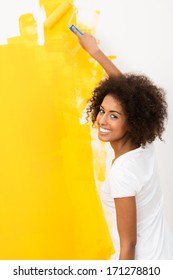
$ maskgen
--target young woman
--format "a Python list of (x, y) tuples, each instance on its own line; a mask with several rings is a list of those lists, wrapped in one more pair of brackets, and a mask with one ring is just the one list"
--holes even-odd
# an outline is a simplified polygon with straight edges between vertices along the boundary
[(103, 202), (111, 211), (114, 218), (112, 237), (116, 252), (113, 258), (122, 260), (143, 259), (173, 259), (173, 254), (172, 237), (166, 224), (163, 215), (163, 202), (161, 189), (158, 177), (158, 173), (153, 142), (157, 137), (162, 141), (162, 134), (164, 130), (164, 123), (167, 116), (167, 106), (164, 91), (156, 86), (146, 77), (142, 75), (122, 74), (117, 68), (106, 56), (98, 46), (94, 37), (86, 33), (82, 35), (74, 29), (73, 29), (82, 47), (104, 68), (108, 75), (95, 89), (89, 104), (88, 111), (94, 124), (98, 126), (98, 136), (101, 141), (110, 142), (115, 155), (112, 165), (104, 186), (101, 192)]

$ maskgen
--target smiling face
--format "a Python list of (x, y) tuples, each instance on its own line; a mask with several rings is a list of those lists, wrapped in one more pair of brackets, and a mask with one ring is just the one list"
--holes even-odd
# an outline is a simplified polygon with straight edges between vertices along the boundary
[(108, 94), (103, 100), (102, 104), (101, 104), (99, 113), (98, 113), (96, 121), (98, 126), (98, 138), (102, 141), (111, 143), (111, 145), (121, 144), (123, 145), (128, 134), (128, 131), (126, 117), (123, 111), (123, 109), (119, 101), (115, 99), (115, 98)]

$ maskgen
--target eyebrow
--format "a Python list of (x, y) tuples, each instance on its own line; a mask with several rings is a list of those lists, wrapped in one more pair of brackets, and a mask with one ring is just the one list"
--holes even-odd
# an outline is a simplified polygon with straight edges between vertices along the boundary
[[(111, 110), (108, 112), (113, 113), (114, 112), (119, 114), (120, 116), (121, 114), (121, 113), (115, 110)], [(101, 104), (100, 108), (104, 109), (104, 108)]]

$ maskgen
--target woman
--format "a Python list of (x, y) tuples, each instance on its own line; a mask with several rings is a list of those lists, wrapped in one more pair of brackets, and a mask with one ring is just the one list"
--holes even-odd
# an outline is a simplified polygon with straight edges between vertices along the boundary
[(104, 54), (99, 48), (94, 37), (86, 33), (83, 35), (73, 28), (74, 33), (76, 34), (82, 47), (104, 68), (108, 75), (108, 78), (102, 81), (95, 89), (89, 103), (88, 112), (91, 116), (93, 124), (97, 124), (98, 130), (98, 136), (101, 141), (110, 142), (115, 155), (111, 168), (104, 186), (101, 192), (103, 202), (111, 211), (114, 216), (114, 220), (112, 236), (116, 253), (113, 258), (122, 260), (143, 259), (173, 259), (172, 246), (172, 238), (166, 225), (163, 215), (163, 202), (161, 188), (159, 182), (153, 142), (157, 137), (162, 141), (162, 134), (164, 130), (164, 123), (167, 116), (167, 105), (165, 99), (164, 91), (153, 84), (147, 77), (140, 75), (122, 74), (117, 68)]

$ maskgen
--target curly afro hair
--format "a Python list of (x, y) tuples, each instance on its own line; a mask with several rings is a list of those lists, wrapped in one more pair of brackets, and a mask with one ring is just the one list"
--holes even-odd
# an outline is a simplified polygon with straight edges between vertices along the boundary
[(129, 130), (130, 136), (133, 143), (144, 147), (146, 143), (150, 143), (154, 141), (157, 137), (162, 141), (162, 134), (165, 128), (164, 124), (167, 117), (167, 104), (165, 98), (165, 93), (163, 89), (156, 86), (150, 79), (143, 75), (130, 74), (126, 74), (118, 77), (112, 76), (107, 78), (101, 81), (99, 85), (94, 89), (92, 97), (89, 101), (87, 111), (87, 115), (91, 117), (91, 120), (94, 126), (96, 121), (97, 115), (100, 109), (100, 106), (105, 96), (109, 94), (110, 95), (120, 102), (124, 112), (127, 118), (127, 123)]

